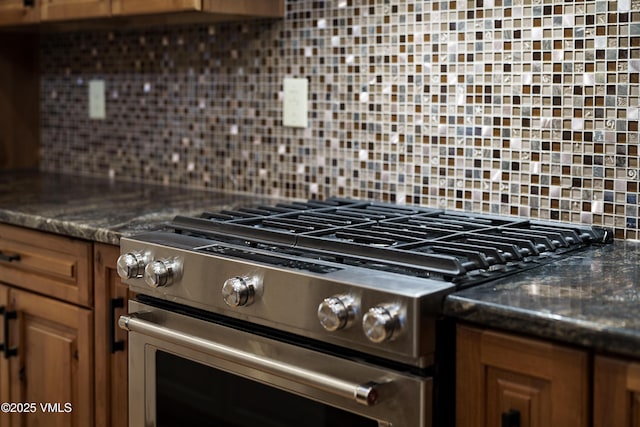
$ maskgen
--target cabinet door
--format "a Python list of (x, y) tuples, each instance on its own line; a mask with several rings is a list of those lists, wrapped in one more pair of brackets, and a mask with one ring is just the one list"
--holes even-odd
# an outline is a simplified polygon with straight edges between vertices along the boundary
[(25, 6), (25, 0), (0, 0), (0, 25), (7, 25), (26, 24), (38, 22), (39, 18), (39, 13), (36, 5), (40, 0), (34, 0), (32, 7), (30, 5)]
[(529, 427), (561, 426), (566, 427), (587, 427), (589, 418), (588, 409), (588, 356), (586, 352), (542, 341), (522, 338), (517, 336), (459, 325), (457, 333), (456, 366), (456, 414), (458, 427), (514, 425)]
[(202, 9), (202, 0), (112, 0), (112, 11), (114, 15), (126, 15), (149, 14), (174, 12), (197, 11)]
[(12, 426), (26, 426), (79, 427), (93, 425), (93, 316), (92, 311), (25, 291), (13, 289), (9, 291), (9, 305), (16, 314), (15, 319), (9, 320), (9, 337), (5, 337), (5, 344), (17, 353), (8, 359), (10, 374), (10, 402), (34, 402), (37, 406), (36, 412), (28, 414), (12, 414)]
[(640, 427), (640, 362), (635, 362), (600, 356), (596, 356), (594, 363), (594, 427), (622, 426), (629, 427)]
[(111, 0), (41, 0), (40, 7), (40, 19), (43, 21), (52, 21), (69, 20), (85, 18), (105, 17), (110, 15), (111, 11)]
[(127, 313), (127, 302), (130, 297), (128, 287), (121, 282), (116, 272), (116, 261), (119, 255), (119, 248), (115, 246), (96, 244), (94, 256), (95, 286), (95, 330), (96, 368), (95, 372), (96, 402), (96, 427), (126, 427), (128, 423), (128, 383), (127, 332), (117, 327), (117, 320), (120, 315)]

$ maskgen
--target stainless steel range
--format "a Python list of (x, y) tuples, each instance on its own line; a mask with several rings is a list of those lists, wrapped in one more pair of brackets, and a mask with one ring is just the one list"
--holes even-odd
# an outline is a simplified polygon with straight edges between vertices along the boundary
[(200, 218), (177, 216), (165, 230), (122, 239), (117, 271), (138, 297), (129, 304), (130, 315), (121, 317), (120, 326), (130, 331), (130, 426), (196, 425), (235, 426), (300, 426), (300, 415), (308, 426), (423, 426), (444, 424), (447, 416), (434, 415), (440, 388), (432, 383), (441, 359), (451, 359), (453, 354), (437, 353), (436, 343), (453, 342), (454, 336), (440, 336), (438, 321), (443, 298), (454, 290), (517, 273), (553, 261), (594, 244), (612, 242), (611, 232), (601, 228), (341, 199), (331, 199), (201, 214)]

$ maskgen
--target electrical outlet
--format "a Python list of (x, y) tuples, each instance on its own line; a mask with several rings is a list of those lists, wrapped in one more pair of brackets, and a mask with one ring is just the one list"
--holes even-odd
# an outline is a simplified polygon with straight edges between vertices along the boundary
[(283, 126), (304, 128), (308, 127), (308, 80), (305, 78), (284, 78), (283, 83)]
[(105, 93), (105, 82), (102, 80), (93, 80), (89, 82), (89, 118), (94, 119), (106, 119)]

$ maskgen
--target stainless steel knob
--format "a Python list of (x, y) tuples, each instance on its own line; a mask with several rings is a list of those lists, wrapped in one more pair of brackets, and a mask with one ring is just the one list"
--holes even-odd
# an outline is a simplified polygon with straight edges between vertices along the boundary
[(117, 259), (117, 274), (123, 279), (139, 278), (143, 277), (145, 267), (148, 262), (150, 257), (147, 253), (139, 252), (130, 252), (122, 255)]
[(231, 307), (236, 307), (247, 306), (253, 303), (260, 287), (261, 283), (260, 279), (256, 277), (233, 277), (225, 281), (222, 287), (222, 294), (224, 302)]
[(334, 332), (351, 326), (357, 314), (357, 307), (354, 298), (348, 295), (336, 295), (323, 300), (318, 307), (317, 314), (319, 320), (324, 329), (330, 332)]
[(155, 260), (146, 266), (144, 278), (147, 285), (153, 288), (167, 286), (171, 285), (181, 272), (181, 264), (177, 259), (174, 258), (170, 259), (161, 259)]
[(396, 337), (401, 330), (401, 321), (400, 310), (398, 306), (389, 304), (372, 307), (363, 317), (362, 324), (364, 333), (371, 342), (378, 343), (388, 341)]

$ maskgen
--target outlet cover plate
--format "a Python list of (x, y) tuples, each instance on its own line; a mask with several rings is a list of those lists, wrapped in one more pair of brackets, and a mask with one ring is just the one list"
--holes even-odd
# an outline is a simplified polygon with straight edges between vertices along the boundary
[(89, 82), (89, 118), (94, 119), (106, 119), (105, 93), (105, 84), (104, 80), (93, 80)]
[(304, 128), (308, 128), (308, 80), (305, 78), (285, 78), (283, 81), (283, 126)]

